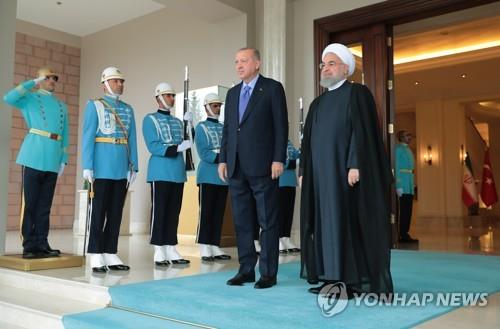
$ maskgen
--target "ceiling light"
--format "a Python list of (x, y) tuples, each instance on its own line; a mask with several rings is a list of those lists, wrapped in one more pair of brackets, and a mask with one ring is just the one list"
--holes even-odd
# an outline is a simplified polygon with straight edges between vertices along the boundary
[(466, 74), (461, 74), (460, 77), (462, 78), (466, 78), (467, 77)]
[(481, 43), (457, 48), (447, 49), (440, 51), (425, 53), (413, 56), (410, 56), (402, 58), (394, 59), (394, 64), (396, 65), (401, 64), (423, 60), (431, 59), (440, 57), (452, 55), (479, 50), (496, 47), (500, 46), (500, 40), (496, 40), (494, 41)]
[(415, 81), (414, 84), (416, 86), (418, 86), (420, 83), (417, 81)]
[(485, 107), (492, 108), (498, 110), (500, 110), (500, 102), (490, 101), (482, 101), (484, 102), (479, 102), (479, 105)]

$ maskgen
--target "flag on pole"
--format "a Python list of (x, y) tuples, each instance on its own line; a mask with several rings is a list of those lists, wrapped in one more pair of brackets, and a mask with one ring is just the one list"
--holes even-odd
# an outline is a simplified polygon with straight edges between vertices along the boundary
[(487, 148), (485, 152), (483, 168), (482, 182), (481, 191), (481, 198), (485, 205), (489, 207), (497, 202), (498, 198), (495, 183), (493, 176), (489, 154), (489, 148)]
[(472, 167), (470, 157), (468, 153), (466, 153), (463, 169), (463, 177), (462, 196), (462, 200), (467, 207), (471, 206), (478, 203), (478, 195), (475, 184), (475, 180), (473, 176)]

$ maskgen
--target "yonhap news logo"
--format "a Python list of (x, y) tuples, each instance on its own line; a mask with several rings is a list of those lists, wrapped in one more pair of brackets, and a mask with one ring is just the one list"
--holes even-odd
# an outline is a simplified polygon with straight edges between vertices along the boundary
[(323, 316), (327, 317), (331, 317), (336, 314), (340, 313), (347, 307), (348, 301), (347, 289), (344, 282), (338, 282), (330, 284), (323, 287), (320, 291), (317, 298), (318, 305), (320, 308)]
[[(360, 293), (352, 292), (349, 297), (353, 298), (350, 307), (357, 307), (361, 306), (368, 307), (391, 306), (398, 307), (423, 307), (430, 305), (440, 307), (450, 307), (473, 306), (483, 307), (487, 306), (489, 293), (483, 292), (422, 292), (414, 293), (398, 292), (390, 294)], [(317, 302), (323, 316), (327, 317), (331, 317), (342, 312), (347, 308), (349, 299), (346, 285), (342, 281), (324, 286), (318, 295)]]

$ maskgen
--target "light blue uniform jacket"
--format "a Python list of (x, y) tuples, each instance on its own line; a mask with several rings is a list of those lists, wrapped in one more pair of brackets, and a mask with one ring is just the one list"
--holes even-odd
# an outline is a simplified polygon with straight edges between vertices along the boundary
[(403, 194), (414, 194), (414, 170), (415, 166), (414, 161), (414, 157), (412, 152), (408, 145), (403, 143), (398, 143), (395, 148), (395, 167), (396, 189), (400, 188), (403, 189)]
[(68, 159), (67, 148), (69, 144), (68, 111), (66, 105), (51, 93), (42, 89), (35, 91), (30, 91), (37, 85), (33, 80), (29, 80), (22, 83), (15, 88), (9, 91), (4, 97), (4, 101), (8, 104), (20, 110), (22, 114), (28, 129), (33, 128), (61, 136), (60, 140), (52, 139), (48, 137), (28, 132), (23, 141), (17, 157), (16, 162), (21, 165), (42, 171), (58, 172), (62, 163), (67, 163)]
[(184, 157), (182, 152), (176, 152), (173, 157), (166, 156), (167, 148), (181, 144), (183, 140), (183, 124), (181, 120), (169, 114), (159, 112), (147, 114), (143, 121), (143, 135), (147, 148), (151, 154), (148, 165), (147, 182), (158, 181), (162, 181), (180, 183), (186, 182), (187, 178), (186, 174)]
[(220, 146), (222, 135), (223, 124), (214, 119), (209, 119), (199, 123), (196, 128), (195, 133), (195, 144), (200, 160), (197, 170), (197, 184), (228, 185), (218, 177), (218, 161), (216, 162), (220, 150)]
[[(82, 168), (93, 170), (95, 179), (111, 179), (118, 180), (127, 178), (127, 173), (129, 170), (138, 172), (138, 163), (136, 133), (136, 127), (133, 108), (129, 105), (112, 97), (106, 95), (103, 99), (104, 103), (98, 100), (88, 100), (85, 110), (82, 137)], [(120, 138), (124, 138), (128, 136), (128, 145), (96, 142), (96, 137)], [(123, 125), (123, 129), (113, 113), (113, 110), (120, 119)]]
[[(293, 169), (285, 169), (283, 173), (279, 178), (279, 187), (296, 187), (297, 185), (296, 168)], [(285, 168), (289, 167), (288, 166), (290, 161), (297, 160), (300, 156), (300, 151), (294, 147), (290, 140), (288, 140), (287, 149), (287, 156), (285, 166)]]

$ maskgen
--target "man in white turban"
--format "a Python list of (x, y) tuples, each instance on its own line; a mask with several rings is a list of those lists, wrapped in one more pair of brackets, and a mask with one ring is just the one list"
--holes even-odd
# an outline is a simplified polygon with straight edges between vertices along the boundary
[(353, 297), (356, 292), (367, 292), (379, 294), (391, 294), (393, 289), (390, 267), (390, 257), (389, 194), (392, 176), (388, 159), (378, 125), (376, 106), (372, 95), (367, 87), (346, 80), (355, 70), (355, 61), (351, 51), (344, 45), (335, 43), (327, 46), (322, 55), (320, 84), (329, 90), (312, 101), (306, 120), (300, 165), (299, 178), (301, 185), (301, 233), (302, 259), (301, 276), (310, 283), (323, 282), (320, 286), (308, 289), (311, 293), (324, 294), (335, 284), (348, 293), (340, 296)]

